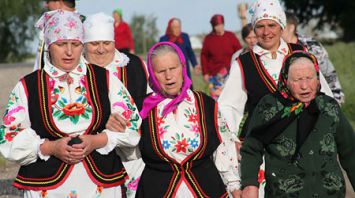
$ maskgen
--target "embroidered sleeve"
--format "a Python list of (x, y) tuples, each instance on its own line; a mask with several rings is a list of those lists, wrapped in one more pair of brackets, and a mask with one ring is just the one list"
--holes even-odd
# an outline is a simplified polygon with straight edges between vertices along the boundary
[(3, 156), (8, 160), (17, 162), (22, 165), (26, 165), (35, 162), (37, 159), (40, 144), (43, 142), (33, 129), (30, 128), (31, 124), (29, 118), (27, 101), (27, 97), (23, 86), (21, 82), (19, 82), (10, 94), (7, 107), (3, 119), (3, 123), (0, 128), (0, 151)]
[(218, 100), (219, 106), (220, 106), (220, 110), (225, 118), (231, 131), (235, 134), (238, 130), (240, 124), (244, 115), (244, 107), (246, 103), (247, 99), (247, 95), (243, 83), (243, 79), (242, 75), (241, 66), (238, 61), (234, 61), (231, 67), (229, 78), (227, 80), (223, 90)]
[(216, 166), (219, 171), (226, 186), (229, 192), (240, 189), (240, 178), (238, 169), (239, 165), (237, 157), (238, 154), (236, 148), (236, 136), (231, 133), (225, 121), (220, 112), (218, 112), (218, 126), (220, 135), (222, 142), (217, 149), (214, 154), (214, 159)]
[(97, 150), (99, 152), (102, 154), (106, 154), (111, 151), (116, 147), (125, 147), (128, 153), (134, 152), (128, 149), (130, 148), (134, 150), (140, 139), (139, 128), (141, 124), (141, 119), (137, 108), (131, 96), (127, 90), (119, 79), (114, 77), (112, 73), (110, 73), (109, 78), (110, 85), (109, 86), (109, 94), (111, 106), (111, 113), (117, 113), (119, 114), (128, 121), (125, 131), (121, 132), (115, 132), (108, 130), (104, 130), (108, 137), (108, 142), (106, 146)]

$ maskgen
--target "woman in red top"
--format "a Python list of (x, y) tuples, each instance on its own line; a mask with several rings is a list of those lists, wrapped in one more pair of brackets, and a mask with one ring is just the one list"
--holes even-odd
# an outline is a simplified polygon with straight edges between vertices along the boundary
[(113, 17), (115, 21), (114, 25), (115, 39), (115, 48), (121, 52), (128, 53), (134, 53), (134, 42), (130, 28), (128, 24), (122, 20), (122, 10), (118, 8), (119, 9), (114, 10), (113, 13)]
[(224, 19), (223, 15), (216, 14), (211, 18), (210, 22), (213, 28), (212, 32), (207, 35), (204, 40), (202, 49), (201, 54), (201, 60), (202, 70), (204, 77), (205, 82), (210, 84), (209, 85), (210, 94), (214, 99), (218, 99), (223, 87), (225, 80), (228, 75), (230, 67), (230, 61), (233, 54), (235, 52), (242, 48), (241, 44), (237, 38), (233, 33), (229, 31), (225, 31), (224, 26)]

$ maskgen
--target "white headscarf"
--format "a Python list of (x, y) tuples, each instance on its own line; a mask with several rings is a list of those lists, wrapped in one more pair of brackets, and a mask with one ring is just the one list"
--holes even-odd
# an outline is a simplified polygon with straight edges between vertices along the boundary
[(77, 40), (83, 43), (84, 31), (83, 25), (81, 21), (80, 16), (78, 13), (62, 10), (53, 10), (55, 11), (50, 11), (43, 14), (41, 18), (40, 18), (34, 26), (42, 30), (44, 34), (45, 48), (46, 50), (53, 43), (60, 40)]
[(96, 41), (114, 41), (114, 19), (110, 16), (101, 12), (93, 15), (88, 16), (85, 21), (84, 24), (85, 34), (84, 39), (84, 43)]
[(256, 23), (261, 20), (266, 19), (272, 20), (276, 22), (280, 25), (282, 29), (284, 29), (286, 25), (286, 16), (284, 10), (281, 5), (279, 1), (280, 0), (258, 0), (251, 8), (249, 11), (252, 17), (251, 21), (254, 28), (255, 28)]

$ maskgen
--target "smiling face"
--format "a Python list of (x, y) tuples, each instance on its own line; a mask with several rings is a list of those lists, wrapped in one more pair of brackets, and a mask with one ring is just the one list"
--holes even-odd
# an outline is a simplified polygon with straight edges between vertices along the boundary
[(169, 96), (175, 96), (179, 94), (181, 90), (183, 82), (183, 78), (182, 71), (183, 68), (181, 63), (177, 54), (173, 52), (167, 52), (156, 56), (152, 58), (153, 71), (156, 78), (163, 92)]
[(90, 42), (85, 44), (85, 57), (87, 61), (91, 63), (99, 66), (104, 67), (111, 63), (113, 61), (115, 53), (115, 47), (114, 42), (110, 41), (93, 41), (95, 42)]
[(299, 100), (301, 102), (307, 103), (314, 99), (316, 96), (319, 86), (320, 83), (315, 69), (313, 63), (309, 59), (305, 58), (299, 58), (290, 66), (288, 76), (287, 85), (291, 92), (292, 96)]
[(79, 63), (80, 62), (80, 58), (83, 47), (82, 43), (80, 41), (72, 40), (65, 40), (61, 41), (57, 41), (51, 44), (49, 47), (50, 60), (53, 65), (63, 71), (68, 72), (72, 71)]
[(258, 21), (255, 26), (255, 33), (257, 37), (258, 42), (261, 47), (265, 49), (273, 52), (277, 51), (278, 48), (280, 44), (280, 39), (283, 31), (281, 27), (278, 23), (273, 20), (268, 19), (265, 19)]

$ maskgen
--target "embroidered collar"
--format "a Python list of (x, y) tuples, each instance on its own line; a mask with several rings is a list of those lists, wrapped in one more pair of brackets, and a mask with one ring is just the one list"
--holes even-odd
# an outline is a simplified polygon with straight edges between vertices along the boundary
[(81, 56), (79, 64), (71, 71), (68, 73), (64, 71), (63, 71), (51, 64), (48, 58), (49, 57), (45, 57), (45, 64), (43, 69), (45, 70), (47, 74), (53, 78), (57, 78), (68, 74), (72, 77), (77, 76), (82, 76), (86, 74), (86, 70), (85, 61), (83, 57)]
[[(184, 99), (182, 102), (185, 102), (189, 104), (194, 104), (195, 100), (195, 98), (193, 93), (189, 88), (187, 91), (187, 97), (185, 98)], [(166, 99), (162, 101), (159, 105), (160, 107), (161, 105), (164, 106), (169, 103), (172, 99), (170, 98), (166, 98)], [(157, 93), (152, 93), (153, 95)]]
[[(287, 43), (282, 39), (280, 39), (280, 45), (277, 51), (277, 53), (282, 54), (284, 56), (286, 56), (287, 55), (289, 50), (288, 47)], [(266, 55), (271, 57), (271, 52), (268, 50), (264, 49), (260, 46), (259, 45), (255, 45), (253, 48), (254, 53), (259, 54), (257, 55), (262, 56)]]
[(105, 67), (109, 69), (119, 67), (123, 67), (127, 66), (130, 60), (126, 54), (119, 52), (116, 48), (115, 53), (115, 55), (113, 61), (108, 65)]

